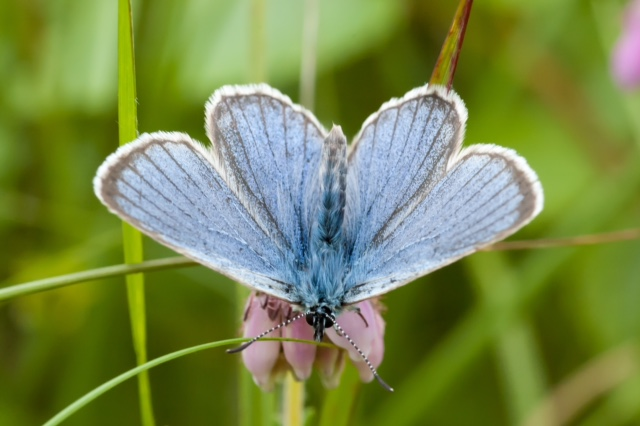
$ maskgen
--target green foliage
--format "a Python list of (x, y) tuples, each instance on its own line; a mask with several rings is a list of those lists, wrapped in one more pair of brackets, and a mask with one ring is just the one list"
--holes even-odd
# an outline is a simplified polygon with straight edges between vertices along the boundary
[[(534, 421), (579, 424), (639, 424), (639, 247), (638, 240), (592, 246), (477, 254), (387, 295), (386, 357), (379, 371), (396, 391), (391, 395), (375, 384), (359, 384), (349, 370), (340, 389), (326, 393), (314, 375), (307, 385), (310, 422), (364, 424), (516, 424)], [(514, 239), (572, 236), (639, 227), (639, 92), (624, 93), (614, 85), (609, 73), (609, 54), (619, 30), (624, 2), (510, 2), (499, 0), (475, 2), (453, 85), (469, 108), (466, 143), (492, 142), (518, 150), (539, 174), (547, 197), (544, 212)], [(0, 242), (0, 277), (5, 286), (123, 263), (120, 224), (94, 197), (91, 182), (98, 165), (116, 148), (118, 139), (117, 96), (117, 4), (114, 0), (34, 2), (0, 1)], [(0, 302), (0, 424), (41, 424), (81, 396), (136, 366), (124, 281), (121, 275)], [(364, 119), (382, 103), (428, 81), (457, 4), (447, 1), (325, 0), (320, 3), (316, 113), (323, 124), (340, 123), (348, 135), (355, 135)], [(204, 141), (203, 107), (211, 92), (223, 84), (248, 83), (252, 77), (252, 5), (251, 1), (133, 2), (139, 131), (178, 130)], [(146, 272), (147, 339), (149, 360), (196, 345), (237, 337), (239, 294), (231, 281), (203, 267)], [(269, 422), (275, 398), (257, 393), (238, 377), (239, 358), (217, 349), (173, 360), (150, 371), (156, 419), (159, 424), (233, 424), (243, 420)], [(267, 80), (297, 101), (304, 2), (265, 1), (264, 56)], [(136, 424), (140, 422), (136, 382), (126, 381), (66, 419), (70, 424)], [(145, 238), (146, 259), (174, 256), (170, 251)], [(238, 418), (239, 397), (253, 395), (255, 415)], [(564, 410), (555, 415), (544, 410), (551, 398)]]

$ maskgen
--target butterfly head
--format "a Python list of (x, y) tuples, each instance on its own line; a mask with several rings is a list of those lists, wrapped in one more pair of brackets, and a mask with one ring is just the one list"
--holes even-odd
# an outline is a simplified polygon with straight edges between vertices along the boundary
[(324, 330), (334, 325), (336, 318), (334, 311), (326, 305), (318, 305), (320, 306), (313, 307), (308, 311), (305, 317), (308, 324), (314, 328), (314, 340), (318, 342), (322, 342), (324, 335)]

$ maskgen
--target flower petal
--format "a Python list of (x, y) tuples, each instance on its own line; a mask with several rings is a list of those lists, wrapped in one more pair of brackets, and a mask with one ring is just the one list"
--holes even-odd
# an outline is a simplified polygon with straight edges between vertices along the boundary
[[(285, 356), (292, 368), (296, 377), (300, 380), (305, 380), (309, 378), (311, 374), (314, 361), (316, 354), (317, 346), (312, 344), (306, 344), (287, 342), (283, 342), (283, 348)], [(308, 340), (313, 340), (313, 330), (302, 318), (283, 329), (283, 337)]]
[(315, 365), (319, 372), (319, 375), (322, 383), (325, 388), (332, 389), (338, 387), (343, 370), (345, 366), (345, 352), (336, 348), (317, 347), (317, 349)]
[[(279, 356), (280, 350), (280, 342), (270, 341), (258, 341), (250, 346), (241, 353), (244, 364), (251, 373), (256, 384), (260, 387), (267, 391), (273, 389), (275, 379), (273, 371)], [(251, 295), (243, 328), (243, 336), (248, 337), (254, 337), (277, 325), (280, 320), (279, 316), (275, 319), (270, 319), (269, 313), (263, 307), (259, 298), (254, 295)], [(280, 330), (273, 332), (266, 336), (273, 337), (280, 337)]]
[[(356, 306), (360, 309), (360, 315), (354, 311), (348, 311), (343, 313), (337, 318), (337, 322), (345, 332), (360, 349), (365, 355), (369, 355), (373, 342), (376, 337), (375, 318), (376, 313), (370, 301), (363, 301)], [(343, 337), (338, 335), (334, 329), (327, 329), (327, 336), (338, 346), (347, 350), (352, 360), (358, 362), (363, 360), (355, 348)]]
[[(371, 324), (375, 332), (375, 337), (372, 343), (372, 347), (371, 352), (367, 355), (370, 362), (375, 369), (382, 363), (384, 354), (384, 339), (385, 323), (382, 317), (378, 312), (374, 310), (374, 318)], [(363, 382), (369, 382), (373, 380), (373, 373), (364, 361), (355, 363), (355, 364), (359, 372), (360, 377)]]

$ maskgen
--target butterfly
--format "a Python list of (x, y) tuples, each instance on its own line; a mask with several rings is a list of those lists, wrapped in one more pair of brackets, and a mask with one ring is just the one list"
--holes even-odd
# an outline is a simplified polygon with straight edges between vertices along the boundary
[(458, 95), (439, 86), (422, 86), (388, 102), (366, 120), (350, 147), (339, 125), (327, 132), (313, 114), (266, 84), (224, 87), (216, 91), (206, 104), (206, 131), (211, 144), (208, 148), (182, 132), (159, 132), (143, 134), (108, 157), (98, 170), (94, 182), (95, 193), (109, 210), (152, 238), (186, 256), (249, 287), (292, 304), (301, 312), (288, 323), (304, 316), (314, 330), (314, 338), (321, 342), (326, 328), (333, 327), (345, 334), (336, 323), (336, 315), (361, 301), (380, 296), (508, 236), (530, 222), (543, 208), (543, 191), (537, 175), (515, 151), (487, 143), (461, 149), (468, 112)]

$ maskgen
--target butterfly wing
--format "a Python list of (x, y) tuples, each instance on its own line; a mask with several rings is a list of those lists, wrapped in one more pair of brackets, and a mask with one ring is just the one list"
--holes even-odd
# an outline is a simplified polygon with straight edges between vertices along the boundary
[(285, 96), (266, 85), (254, 85), (244, 87), (228, 87), (218, 90), (209, 101), (206, 109), (207, 133), (212, 143), (212, 151), (216, 167), (242, 203), (254, 212), (264, 230), (268, 232), (278, 247), (284, 252), (294, 254), (296, 263), (305, 259), (311, 225), (317, 206), (318, 172), (323, 141), (327, 133), (310, 112), (293, 103)]
[(348, 191), (354, 206), (348, 211), (354, 245), (351, 256), (352, 268), (347, 280), (344, 302), (350, 304), (385, 293), (414, 279), (453, 262), (493, 242), (503, 239), (529, 222), (542, 209), (543, 195), (538, 178), (525, 161), (513, 151), (492, 145), (474, 145), (460, 152), (467, 112), (461, 100), (454, 93), (447, 93), (441, 88), (423, 87), (410, 92), (403, 98), (386, 104), (366, 122), (350, 153), (349, 172), (353, 174)]
[(185, 134), (160, 132), (144, 135), (111, 155), (99, 169), (94, 184), (96, 194), (111, 211), (153, 238), (182, 254), (253, 288), (291, 302), (295, 302), (295, 265), (305, 247), (301, 242), (306, 238), (301, 225), (308, 222), (306, 192), (319, 160), (324, 131), (311, 115), (271, 88), (262, 86), (225, 87), (214, 93), (207, 106), (207, 130), (212, 142), (212, 148), (206, 148)]

